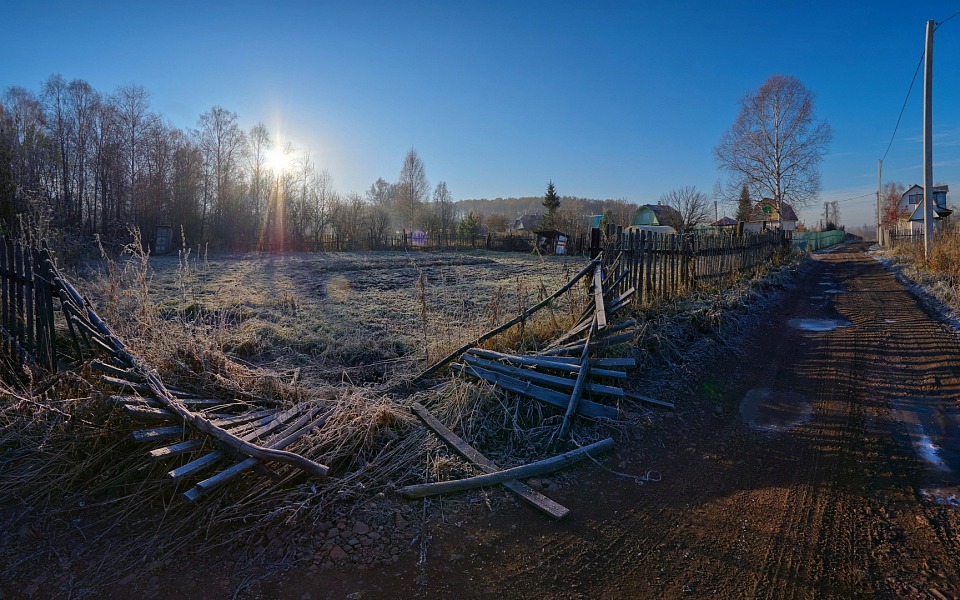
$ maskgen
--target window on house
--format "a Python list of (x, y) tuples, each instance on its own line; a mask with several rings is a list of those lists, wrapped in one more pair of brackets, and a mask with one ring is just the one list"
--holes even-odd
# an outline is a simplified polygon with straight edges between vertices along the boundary
[(922, 198), (922, 194), (911, 194), (908, 198), (910, 204), (919, 204)]

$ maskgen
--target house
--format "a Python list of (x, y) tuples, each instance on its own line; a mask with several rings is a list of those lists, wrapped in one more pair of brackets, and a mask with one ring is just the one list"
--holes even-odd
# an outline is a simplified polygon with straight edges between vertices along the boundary
[(779, 212), (775, 200), (764, 198), (751, 209), (749, 218), (744, 227), (744, 232), (757, 232), (769, 229), (780, 229), (782, 215), (782, 227), (784, 231), (792, 231), (796, 229), (799, 219), (793, 207), (784, 201), (780, 203), (781, 208)]
[(710, 226), (711, 227), (723, 230), (729, 228), (736, 228), (739, 222), (735, 219), (728, 216), (724, 217), (711, 223)]
[(651, 205), (640, 205), (631, 222), (631, 226), (642, 228), (647, 227), (664, 226), (671, 227), (676, 230), (683, 229), (683, 219), (679, 211), (672, 207), (661, 204)]
[[(896, 234), (903, 235), (923, 234), (924, 225), (923, 205), (924, 187), (915, 184), (902, 195), (897, 207), (897, 212), (899, 216), (896, 226)], [(933, 210), (934, 226), (937, 229), (952, 212), (947, 206), (947, 195), (950, 188), (946, 185), (932, 187), (934, 206)]]
[(526, 214), (515, 220), (513, 227), (516, 230), (533, 231), (541, 225), (545, 217), (543, 214)]

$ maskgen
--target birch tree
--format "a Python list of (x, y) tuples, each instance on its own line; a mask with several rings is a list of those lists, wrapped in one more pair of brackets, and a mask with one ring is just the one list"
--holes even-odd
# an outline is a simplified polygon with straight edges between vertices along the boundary
[(832, 136), (831, 128), (826, 121), (817, 119), (814, 110), (814, 95), (794, 76), (772, 75), (756, 90), (740, 98), (740, 111), (734, 123), (723, 135), (719, 144), (713, 151), (719, 167), (740, 182), (747, 184), (756, 197), (772, 197), (779, 209), (782, 202), (803, 206), (815, 201), (820, 189), (820, 164), (828, 149)]

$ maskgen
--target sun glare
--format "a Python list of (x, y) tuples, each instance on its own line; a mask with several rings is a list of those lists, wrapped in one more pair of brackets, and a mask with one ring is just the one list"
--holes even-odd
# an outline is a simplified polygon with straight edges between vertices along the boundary
[(289, 163), (289, 158), (286, 153), (278, 149), (273, 149), (266, 152), (266, 166), (275, 173), (280, 173), (285, 170)]

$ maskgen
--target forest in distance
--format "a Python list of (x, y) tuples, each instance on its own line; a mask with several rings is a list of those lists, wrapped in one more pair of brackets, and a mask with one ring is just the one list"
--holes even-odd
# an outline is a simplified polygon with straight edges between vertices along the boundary
[[(276, 136), (261, 122), (245, 131), (237, 113), (216, 105), (198, 117), (195, 127), (180, 129), (151, 109), (150, 94), (142, 85), (124, 85), (109, 93), (102, 93), (80, 78), (70, 81), (54, 73), (36, 91), (15, 85), (3, 91), (0, 103), (0, 231), (15, 232), (23, 217), (81, 237), (121, 241), (129, 239), (129, 226), (137, 226), (148, 240), (156, 225), (171, 225), (188, 245), (205, 244), (224, 249), (317, 249), (326, 234), (345, 239), (385, 240), (403, 230), (421, 230), (433, 235), (471, 235), (508, 230), (524, 214), (546, 213), (541, 197), (454, 200), (445, 181), (430, 185), (423, 160), (412, 147), (404, 158), (396, 181), (379, 178), (361, 193), (337, 191), (331, 173), (314, 161), (308, 148), (276, 147)], [(628, 223), (637, 207), (623, 199), (592, 200), (562, 195), (552, 225), (572, 231), (583, 225), (585, 216), (602, 214), (619, 223)]]

